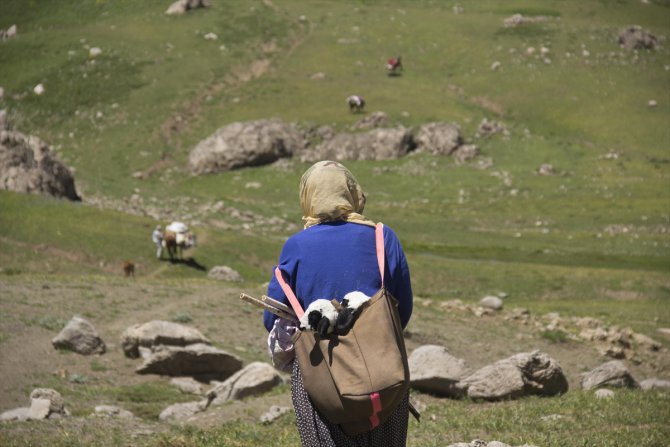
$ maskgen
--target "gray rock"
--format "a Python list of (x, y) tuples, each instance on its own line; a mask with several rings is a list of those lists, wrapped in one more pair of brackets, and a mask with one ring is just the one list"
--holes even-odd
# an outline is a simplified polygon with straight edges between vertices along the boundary
[(495, 440), (487, 443), (486, 447), (511, 447), (510, 445), (499, 441), (495, 441)]
[(381, 111), (376, 111), (365, 117), (360, 120), (352, 126), (352, 129), (368, 129), (379, 128), (388, 126), (388, 118), (387, 114)]
[(178, 422), (186, 420), (196, 414), (206, 410), (208, 404), (206, 400), (200, 401), (174, 404), (166, 408), (160, 413), (159, 418), (162, 421), (173, 421)]
[(568, 390), (568, 382), (559, 364), (548, 355), (539, 351), (534, 351), (529, 353), (521, 353), (482, 368), (461, 381), (457, 386), (467, 391), (468, 397), (490, 400), (511, 399), (531, 395), (551, 396), (563, 393)]
[(0, 414), (0, 421), (23, 421), (27, 420), (30, 409), (29, 407), (22, 407), (6, 411)]
[(239, 358), (227, 352), (205, 344), (192, 344), (184, 347), (170, 346), (155, 346), (149, 358), (135, 370), (138, 374), (155, 374), (176, 377), (189, 376), (202, 381), (217, 380), (225, 380), (241, 368), (242, 363)]
[(414, 141), (410, 130), (403, 127), (395, 128), (377, 128), (363, 133), (339, 133), (332, 138), (324, 141), (311, 150), (304, 150), (299, 157), (302, 162), (312, 162), (320, 160), (384, 160), (401, 158), (414, 149)]
[(14, 24), (7, 29), (5, 31), (4, 29), (0, 29), (0, 41), (3, 40), (7, 40), (12, 38), (16, 36), (17, 34), (17, 26)]
[(489, 295), (491, 296), (486, 296), (481, 299), (479, 303), (481, 307), (489, 308), (495, 310), (501, 310), (503, 307), (503, 300), (496, 296)]
[(38, 399), (44, 399), (50, 401), (49, 410), (50, 413), (56, 413), (64, 415), (69, 414), (65, 407), (64, 399), (62, 397), (60, 393), (55, 390), (47, 388), (36, 388), (31, 392), (30, 397), (31, 401)]
[(410, 386), (418, 390), (443, 396), (458, 397), (462, 396), (462, 390), (456, 386), (458, 382), (470, 374), (470, 371), (463, 360), (450, 355), (445, 347), (434, 345), (423, 345), (414, 350), (408, 359), (410, 372)]
[(143, 324), (134, 325), (126, 329), (122, 335), (121, 340), (121, 345), (124, 352), (127, 357), (134, 358), (140, 357), (140, 347), (151, 348), (158, 345), (180, 346), (184, 346), (197, 343), (202, 344), (210, 344), (209, 340), (199, 331), (196, 329), (172, 322), (159, 320), (154, 320)]
[(260, 422), (268, 424), (273, 422), (280, 417), (285, 414), (291, 411), (291, 407), (284, 406), (272, 405), (268, 411), (260, 417)]
[(239, 282), (244, 281), (242, 277), (238, 272), (231, 268), (227, 266), (214, 266), (208, 273), (208, 277), (213, 279), (225, 281), (230, 282)]
[(0, 130), (0, 189), (24, 193), (43, 194), (75, 201), (81, 200), (76, 191), (73, 176), (70, 170), (53, 155), (48, 145), (38, 138), (33, 136), (27, 136), (20, 132), (7, 130)]
[(121, 408), (117, 406), (109, 405), (99, 405), (94, 408), (94, 414), (101, 416), (112, 417), (122, 419), (133, 419), (134, 417), (133, 413), (127, 410)]
[(662, 389), (670, 389), (670, 380), (663, 380), (655, 378), (650, 378), (652, 379), (647, 379), (640, 382), (640, 386), (643, 390)]
[(80, 317), (74, 316), (57, 336), (52, 341), (52, 345), (58, 349), (67, 349), (84, 355), (101, 354), (105, 353), (106, 347), (104, 342), (100, 337), (92, 324), (86, 320)]
[(610, 389), (600, 388), (602, 389), (597, 389), (594, 394), (596, 398), (600, 399), (604, 399), (613, 397), (615, 393), (611, 390)]
[(538, 174), (547, 176), (555, 174), (555, 170), (552, 164), (542, 164), (538, 169)]
[(594, 389), (604, 387), (629, 388), (639, 388), (640, 386), (622, 362), (618, 360), (614, 360), (603, 364), (592, 370), (586, 373), (582, 374), (580, 383), (583, 389)]
[(230, 400), (238, 400), (248, 396), (261, 394), (268, 391), (281, 383), (282, 381), (281, 377), (275, 368), (266, 363), (260, 362), (253, 362), (227, 379), (227, 380), (211, 389), (207, 394), (213, 405), (219, 405)]
[(182, 391), (182, 392), (199, 395), (203, 395), (204, 393), (203, 384), (194, 379), (190, 377), (175, 377), (170, 380), (170, 383)]
[(31, 405), (28, 411), (27, 418), (34, 420), (40, 420), (45, 419), (49, 416), (51, 403), (50, 399), (38, 398), (33, 398), (31, 401)]
[(459, 146), (456, 150), (452, 152), (452, 156), (458, 164), (462, 164), (472, 159), (476, 158), (480, 154), (480, 150), (476, 145), (470, 144), (466, 144)]
[(618, 37), (618, 41), (619, 45), (627, 49), (654, 49), (657, 47), (658, 41), (655, 36), (639, 26), (635, 25), (627, 28), (620, 33)]
[(420, 127), (414, 139), (417, 146), (417, 150), (431, 153), (437, 155), (451, 155), (457, 148), (463, 144), (460, 127), (456, 124), (451, 123), (433, 122)]
[(272, 163), (281, 158), (290, 156), (304, 147), (305, 143), (304, 137), (297, 127), (276, 119), (245, 122), (237, 122), (222, 127), (209, 137), (197, 144), (189, 156), (189, 165), (192, 172), (196, 174), (206, 174), (232, 170), (243, 167), (264, 165)]

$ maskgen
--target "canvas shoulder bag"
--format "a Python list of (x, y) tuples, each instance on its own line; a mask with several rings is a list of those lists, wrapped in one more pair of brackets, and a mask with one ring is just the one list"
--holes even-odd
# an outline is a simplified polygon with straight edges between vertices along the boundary
[[(330, 422), (340, 425), (347, 435), (352, 436), (369, 431), (383, 423), (407, 395), (409, 384), (409, 371), (397, 301), (384, 287), (384, 270), (385, 262), (383, 226), (380, 222), (376, 227), (375, 238), (378, 264), (382, 282), (382, 288), (373, 295), (358, 317), (353, 326), (346, 334), (332, 334), (322, 338), (317, 332), (306, 330), (297, 332), (293, 338), (296, 356), (303, 379), (304, 387), (314, 405)], [(280, 270), (276, 267), (275, 275), (297, 316), (301, 318), (304, 313), (293, 291), (284, 279)]]

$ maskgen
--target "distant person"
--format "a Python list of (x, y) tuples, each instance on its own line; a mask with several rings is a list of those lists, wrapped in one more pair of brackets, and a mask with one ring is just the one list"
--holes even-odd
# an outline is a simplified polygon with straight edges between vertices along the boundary
[(352, 95), (346, 98), (346, 100), (349, 106), (350, 112), (360, 112), (364, 109), (365, 105), (365, 101), (363, 97), (356, 95)]
[(398, 70), (403, 70), (402, 62), (400, 56), (399, 56), (395, 58), (392, 58), (387, 61), (386, 68), (389, 74), (390, 75), (396, 75)]
[(163, 247), (162, 244), (164, 236), (160, 225), (157, 225), (152, 234), (152, 240), (156, 246), (157, 247), (156, 256), (157, 259), (161, 259), (162, 255), (162, 251)]

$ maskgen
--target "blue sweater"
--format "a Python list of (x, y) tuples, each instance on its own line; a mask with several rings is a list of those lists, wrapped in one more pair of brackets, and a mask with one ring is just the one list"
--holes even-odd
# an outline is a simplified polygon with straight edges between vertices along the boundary
[[(377, 265), (374, 228), (366, 225), (338, 221), (315, 225), (294, 235), (287, 240), (281, 252), (278, 265), (285, 279), (296, 295), (304, 311), (312, 301), (322, 298), (342, 300), (343, 296), (352, 291), (361, 291), (370, 297), (381, 288), (381, 279)], [(412, 311), (412, 293), (409, 270), (403, 250), (397, 237), (391, 228), (384, 226), (385, 257), (385, 287), (399, 301), (399, 312), (403, 328), (408, 324)], [(291, 306), (273, 274), (268, 289), (268, 296)], [(270, 331), (277, 317), (266, 310), (263, 318), (266, 329)]]

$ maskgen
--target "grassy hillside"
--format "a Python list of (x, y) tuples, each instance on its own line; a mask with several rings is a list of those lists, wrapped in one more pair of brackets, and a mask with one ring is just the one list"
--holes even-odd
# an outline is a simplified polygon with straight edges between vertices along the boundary
[[(533, 315), (556, 311), (569, 316), (593, 316), (646, 334), (669, 346), (656, 329), (670, 327), (670, 49), (670, 1), (484, 0), (465, 2), (429, 0), (301, 1), (213, 1), (213, 5), (175, 18), (164, 14), (170, 2), (117, 0), (1, 0), (0, 29), (17, 23), (19, 36), (0, 43), (0, 109), (6, 108), (14, 129), (45, 139), (75, 172), (76, 184), (85, 201), (75, 204), (47, 198), (0, 191), (0, 290), (12, 298), (0, 298), (0, 314), (13, 309), (13, 287), (24, 282), (89, 282), (96, 285), (119, 280), (121, 263), (128, 258), (137, 263), (137, 287), (151, 288), (166, 280), (193, 289), (212, 286), (206, 271), (216, 265), (230, 265), (245, 277), (240, 289), (261, 291), (285, 239), (301, 226), (296, 184), (308, 165), (295, 161), (195, 178), (186, 169), (187, 156), (196, 143), (230, 122), (275, 117), (304, 126), (329, 124), (341, 132), (362, 117), (348, 112), (344, 99), (352, 93), (365, 96), (367, 112), (382, 110), (395, 124), (414, 128), (436, 120), (459, 123), (466, 141), (477, 144), (492, 166), (458, 165), (450, 158), (417, 153), (393, 162), (347, 162), (369, 196), (365, 215), (394, 227), (407, 251), (416, 297), (438, 303), (455, 298), (473, 304), (486, 294), (507, 292), (506, 307), (527, 307)], [(532, 436), (522, 439), (542, 446), (585, 445), (583, 439), (597, 439), (592, 445), (615, 445), (625, 429), (651, 424), (651, 435), (640, 445), (655, 446), (668, 430), (650, 415), (667, 412), (667, 394), (640, 398), (641, 415), (624, 422), (614, 436), (587, 424), (575, 435), (566, 426), (553, 438), (541, 427), (527, 427)], [(189, 253), (192, 264), (155, 261), (150, 235), (154, 225), (174, 219), (187, 221), (198, 234), (199, 246)], [(454, 427), (454, 440), (511, 433), (509, 412), (544, 412), (551, 403), (528, 402), (481, 410), (500, 423), (477, 434), (469, 427)], [(617, 34), (628, 25), (640, 25), (660, 38), (656, 50), (626, 50), (617, 45)], [(179, 432), (159, 445), (214, 445), (219, 434)], [(501, 122), (510, 133), (477, 139), (474, 135), (483, 118)], [(385, 75), (385, 60), (401, 54), (405, 72), (395, 78)], [(436, 400), (434, 412), (469, 411), (470, 405)], [(509, 28), (502, 23), (515, 12), (535, 19), (534, 23)], [(238, 446), (257, 435), (254, 427), (235, 424)], [(0, 324), (0, 349), (12, 340), (9, 316)], [(413, 445), (429, 445), (434, 428), (414, 427), (419, 436)], [(71, 318), (69, 306), (50, 309), (58, 321)], [(557, 174), (543, 177), (536, 172), (543, 163), (553, 164)], [(289, 423), (284, 424), (286, 446), (296, 442)], [(578, 408), (587, 397), (576, 395), (568, 403)], [(46, 93), (38, 97), (32, 90), (40, 82)], [(670, 371), (659, 366), (658, 376), (669, 379)], [(88, 55), (93, 46), (103, 50), (98, 57)], [(116, 326), (129, 317), (121, 312)]]

